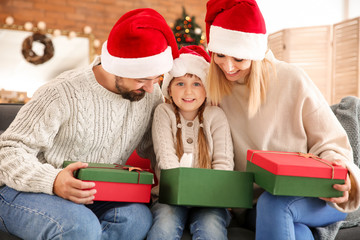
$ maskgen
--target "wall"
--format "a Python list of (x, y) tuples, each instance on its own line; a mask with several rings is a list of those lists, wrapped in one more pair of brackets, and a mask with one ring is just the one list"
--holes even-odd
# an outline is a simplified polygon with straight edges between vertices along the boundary
[[(12, 16), (15, 20), (15, 24), (21, 25), (28, 21), (32, 22), (35, 26), (38, 21), (45, 21), (48, 28), (70, 30), (81, 32), (84, 26), (88, 25), (92, 28), (96, 38), (100, 39), (102, 43), (107, 37), (109, 32), (114, 24), (122, 14), (132, 9), (146, 7), (154, 8), (164, 16), (170, 26), (172, 26), (176, 19), (182, 16), (182, 6), (185, 6), (188, 14), (196, 17), (196, 22), (201, 26), (203, 31), (205, 31), (205, 25), (204, 21), (206, 9), (206, 4), (207, 0), (0, 0), (0, 23), (4, 21), (7, 16)], [(360, 0), (301, 0), (297, 1), (281, 0), (257, 0), (259, 6), (264, 16), (267, 26), (268, 33), (272, 33), (285, 28), (325, 25), (333, 24), (345, 20), (345, 13), (348, 12), (348, 18), (360, 16)]]
[[(259, 6), (266, 22), (268, 32), (272, 33), (285, 28), (304, 27), (308, 26), (329, 25), (344, 20), (344, 0), (290, 0), (257, 0)], [(349, 8), (353, 7), (353, 3), (349, 3)]]
[[(122, 14), (130, 10), (137, 8), (142, 8), (146, 7), (153, 8), (163, 15), (171, 27), (177, 18), (182, 17), (182, 6), (184, 6), (189, 17), (195, 16), (195, 20), (201, 27), (204, 32), (205, 30), (204, 18), (205, 19), (206, 0), (113, 0), (0, 0), (0, 23), (4, 23), (6, 17), (11, 16), (15, 19), (14, 24), (21, 25), (28, 21), (36, 25), (39, 21), (43, 21), (47, 24), (47, 28), (76, 31), (81, 33), (86, 25), (90, 26), (96, 38), (100, 40), (102, 44), (107, 38), (112, 27)], [(100, 54), (100, 48), (96, 51)]]

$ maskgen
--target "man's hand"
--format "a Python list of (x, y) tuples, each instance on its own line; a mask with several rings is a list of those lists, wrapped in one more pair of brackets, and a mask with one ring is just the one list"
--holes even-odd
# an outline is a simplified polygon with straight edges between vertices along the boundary
[[(346, 178), (344, 184), (334, 184), (333, 187), (335, 189), (343, 192), (343, 196), (342, 197), (330, 198), (320, 198), (320, 199), (338, 204), (344, 203), (348, 201), (349, 197), (349, 192), (351, 189), (351, 181), (349, 176), (348, 174)], [(336, 160), (333, 162), (337, 165), (340, 165), (346, 168), (345, 164), (340, 161), (341, 160)]]
[(89, 165), (86, 163), (76, 162), (69, 165), (61, 171), (60, 171), (55, 180), (53, 190), (56, 195), (69, 200), (76, 203), (83, 204), (92, 204), (96, 190), (94, 189), (88, 190), (94, 187), (96, 183), (90, 182), (85, 182), (75, 178), (72, 173), (77, 170), (83, 168), (85, 168)]

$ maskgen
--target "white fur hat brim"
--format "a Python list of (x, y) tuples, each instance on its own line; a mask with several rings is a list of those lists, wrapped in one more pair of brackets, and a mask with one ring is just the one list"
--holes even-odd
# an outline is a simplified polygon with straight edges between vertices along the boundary
[(241, 59), (256, 60), (260, 60), (264, 59), (267, 48), (267, 34), (253, 33), (244, 32), (226, 29), (221, 27), (212, 25), (210, 28), (210, 34), (208, 46), (209, 51), (226, 55)]
[(140, 58), (121, 58), (113, 56), (108, 52), (107, 47), (107, 41), (105, 41), (102, 47), (101, 60), (102, 66), (104, 70), (114, 75), (127, 78), (142, 78), (161, 75), (171, 70), (173, 63), (173, 59), (171, 47), (169, 46), (162, 52), (156, 55)]

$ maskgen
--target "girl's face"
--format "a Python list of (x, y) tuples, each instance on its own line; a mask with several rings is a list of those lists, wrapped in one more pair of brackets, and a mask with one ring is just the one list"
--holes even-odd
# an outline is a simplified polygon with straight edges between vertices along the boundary
[(239, 59), (229, 56), (221, 54), (215, 53), (214, 54), (214, 61), (219, 67), (223, 72), (227, 80), (232, 81), (236, 81), (242, 78), (243, 78), (250, 72), (251, 60)]
[(169, 88), (169, 95), (172, 97), (172, 101), (179, 107), (179, 111), (186, 120), (193, 120), (197, 116), (198, 110), (205, 100), (206, 96), (206, 91), (204, 86), (202, 82), (198, 77), (194, 75), (186, 74), (185, 76), (179, 77), (175, 77), (171, 82)]

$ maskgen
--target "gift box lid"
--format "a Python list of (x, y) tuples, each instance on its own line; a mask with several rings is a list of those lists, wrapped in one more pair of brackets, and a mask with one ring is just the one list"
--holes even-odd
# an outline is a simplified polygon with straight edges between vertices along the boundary
[(327, 160), (323, 159), (311, 154), (306, 154), (294, 152), (266, 151), (254, 150), (248, 150), (247, 155), (247, 160), (268, 171), (274, 174), (279, 175), (289, 176), (306, 177), (323, 178), (338, 179), (345, 179), (347, 174), (347, 169), (339, 165), (335, 165), (331, 162)]
[[(133, 167), (126, 165), (125, 166), (117, 164), (92, 163), (88, 163), (88, 167), (74, 172), (74, 176), (79, 179), (83, 180), (96, 181), (111, 182), (132, 183), (149, 184), (153, 184), (153, 174), (142, 169)], [(65, 161), (62, 166), (65, 167), (71, 163), (74, 163), (74, 161)]]

